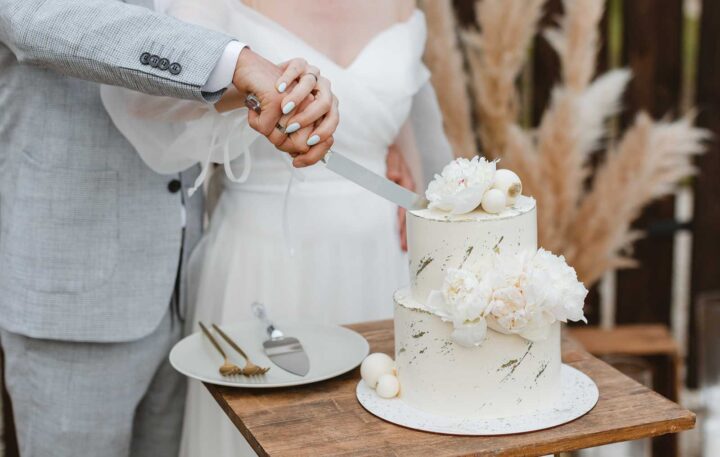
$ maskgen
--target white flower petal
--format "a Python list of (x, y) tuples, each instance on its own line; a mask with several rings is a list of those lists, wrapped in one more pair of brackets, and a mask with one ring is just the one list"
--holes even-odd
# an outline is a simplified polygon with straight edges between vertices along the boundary
[(487, 330), (487, 324), (485, 320), (481, 318), (478, 321), (471, 324), (462, 324), (458, 326), (455, 326), (451, 336), (452, 340), (457, 344), (464, 347), (476, 347), (481, 345), (485, 341)]

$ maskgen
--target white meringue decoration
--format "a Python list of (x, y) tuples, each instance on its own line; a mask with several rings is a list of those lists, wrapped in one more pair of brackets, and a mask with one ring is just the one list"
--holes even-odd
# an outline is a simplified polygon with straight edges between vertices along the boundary
[(478, 208), (486, 191), (492, 184), (496, 169), (496, 162), (489, 162), (483, 158), (475, 156), (471, 160), (460, 158), (454, 160), (444, 167), (441, 174), (435, 176), (433, 180), (429, 185), (426, 192), (426, 196), (429, 202), (429, 208), (448, 212), (455, 215), (468, 213)]
[(391, 357), (384, 353), (374, 353), (367, 356), (363, 361), (361, 365), (361, 376), (364, 382), (371, 388), (375, 389), (380, 377), (387, 374), (391, 375), (394, 373), (395, 363)]
[(383, 374), (378, 380), (376, 390), (377, 393), (380, 397), (389, 399), (397, 396), (400, 390), (400, 386), (398, 378), (392, 374)]
[(482, 198), (481, 205), (484, 211), (490, 214), (497, 214), (503, 211), (506, 207), (506, 201), (507, 203), (506, 195), (504, 192), (498, 189), (493, 188), (486, 191)]
[(500, 169), (496, 171), (492, 187), (494, 189), (500, 190), (506, 197), (506, 205), (510, 206), (514, 205), (517, 198), (522, 192), (522, 184), (518, 175), (512, 171), (507, 169)]

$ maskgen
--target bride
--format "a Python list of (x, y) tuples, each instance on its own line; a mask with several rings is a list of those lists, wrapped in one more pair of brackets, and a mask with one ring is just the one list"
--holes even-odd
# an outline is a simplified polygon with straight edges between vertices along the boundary
[[(103, 87), (103, 99), (113, 119), (148, 164), (158, 172), (169, 173), (201, 161), (206, 172), (210, 162), (224, 163), (223, 188), (203, 240), (191, 258), (189, 289), (196, 305), (193, 329), (198, 321), (228, 323), (251, 319), (250, 304), (255, 300), (266, 304), (272, 317), (332, 323), (346, 323), (391, 318), (393, 293), (407, 281), (407, 261), (402, 250), (399, 233), (403, 228), (395, 206), (332, 173), (321, 165), (295, 169), (288, 158), (246, 126), (247, 109), (224, 111), (193, 102), (167, 100), (139, 95), (123, 89)], [(331, 84), (340, 104), (341, 121), (334, 134), (334, 149), (382, 175), (386, 175), (388, 150), (401, 153), (419, 187), (451, 158), (435, 96), (422, 60), (426, 34), (424, 17), (411, 0), (211, 0), (174, 0), (167, 11), (170, 15), (228, 33), (277, 64), (299, 55), (315, 63)], [(183, 456), (253, 455), (252, 450), (200, 383), (190, 384), (183, 436)], [(292, 112), (283, 127), (289, 128), (294, 121)]]

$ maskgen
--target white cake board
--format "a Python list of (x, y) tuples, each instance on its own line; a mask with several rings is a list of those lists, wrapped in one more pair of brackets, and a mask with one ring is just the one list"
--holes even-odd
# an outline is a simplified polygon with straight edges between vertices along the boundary
[(588, 376), (576, 369), (564, 364), (561, 368), (561, 398), (555, 407), (525, 415), (502, 418), (464, 419), (457, 419), (425, 412), (408, 405), (401, 397), (390, 399), (381, 398), (361, 380), (357, 385), (356, 394), (360, 403), (367, 411), (380, 418), (392, 423), (414, 429), (444, 434), (480, 436), (514, 434), (545, 429), (566, 423), (582, 416), (591, 410), (598, 401), (599, 393), (597, 386)]

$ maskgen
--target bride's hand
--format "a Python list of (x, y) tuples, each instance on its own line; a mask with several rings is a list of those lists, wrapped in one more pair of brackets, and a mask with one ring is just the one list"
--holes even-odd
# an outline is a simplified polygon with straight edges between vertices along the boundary
[[(308, 64), (304, 59), (295, 58), (279, 65), (284, 74), (278, 79), (276, 86), (279, 93), (284, 93), (290, 89), (281, 102), (283, 114), (290, 116), (285, 124), (287, 133), (291, 134), (311, 125), (315, 127), (306, 140), (306, 144), (311, 147), (324, 141), (334, 133), (339, 121), (338, 100), (332, 93), (330, 81), (321, 75), (318, 68)], [(310, 99), (310, 103), (302, 103)]]
[[(414, 191), (415, 189), (415, 184), (409, 168), (406, 163), (399, 150), (395, 145), (390, 145), (386, 159), (386, 172), (387, 178), (401, 186)], [(404, 208), (398, 207), (398, 221), (401, 249), (407, 251), (406, 213)]]

